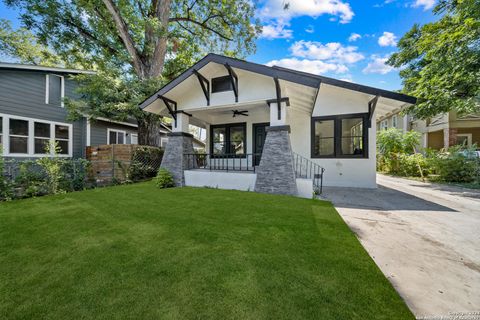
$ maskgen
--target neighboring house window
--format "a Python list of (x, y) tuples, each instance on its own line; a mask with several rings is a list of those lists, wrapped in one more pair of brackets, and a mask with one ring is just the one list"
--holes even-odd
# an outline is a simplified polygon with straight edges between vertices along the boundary
[(125, 131), (110, 129), (108, 129), (108, 139), (107, 144), (125, 144), (125, 139), (126, 133)]
[(236, 124), (212, 125), (211, 128), (210, 152), (216, 155), (230, 154), (237, 155), (244, 155), (246, 151), (246, 123), (234, 123)]
[(321, 117), (316, 117), (312, 118), (311, 136), (311, 150), (312, 158), (368, 158), (368, 130), (367, 126), (368, 120), (368, 114), (353, 114), (347, 115)]
[(457, 134), (457, 145), (465, 146), (467, 147), (471, 147), (472, 143), (472, 134)]
[(227, 91), (232, 91), (233, 89), (231, 80), (230, 76), (224, 76), (222, 77), (212, 78), (212, 93)]
[(136, 134), (131, 134), (131, 144), (138, 144), (138, 135)]
[(397, 128), (398, 121), (397, 116), (398, 115), (394, 115), (393, 117), (392, 115), (392, 127)]
[(69, 146), (69, 127), (64, 125), (55, 125), (55, 140), (60, 149), (59, 152), (61, 154), (68, 154)]
[(51, 125), (47, 123), (35, 122), (34, 125), (34, 153), (37, 154), (42, 154), (46, 153), (46, 148), (49, 143), (50, 143), (51, 137)]
[(382, 120), (380, 124), (380, 128), (381, 130), (385, 130), (388, 129), (388, 120), (384, 119), (386, 120)]
[(46, 74), (46, 96), (45, 103), (51, 105), (64, 107), (64, 101), (63, 103), (64, 93), (64, 77), (62, 76), (51, 74)]
[(25, 120), (10, 119), (9, 124), (9, 139), (10, 137), (9, 146), (9, 153), (14, 154), (28, 154), (29, 152), (28, 148), (29, 126), (29, 122)]
[[(5, 156), (27, 156), (32, 157), (41, 156), (45, 156), (46, 152), (46, 146), (52, 144), (56, 141), (58, 143), (60, 155), (71, 156), (72, 152), (72, 125), (52, 122), (48, 121), (8, 115), (1, 115), (0, 119), (3, 118), (3, 124), (1, 127), (1, 141), (4, 146)], [(52, 156), (54, 151), (51, 149)]]

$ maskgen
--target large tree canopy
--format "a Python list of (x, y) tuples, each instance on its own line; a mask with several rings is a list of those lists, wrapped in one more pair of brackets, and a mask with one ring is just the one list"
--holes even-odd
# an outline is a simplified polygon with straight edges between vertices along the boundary
[(398, 44), (399, 52), (392, 55), (388, 62), (390, 65), (400, 68), (400, 75), (403, 80), (404, 87), (403, 91), (418, 98), (417, 104), (406, 111), (420, 118), (427, 118), (443, 112), (454, 110), (462, 114), (476, 113), (480, 111), (480, 0), (441, 0), (435, 8), (434, 13), (441, 16), (438, 21), (421, 26), (414, 25), (412, 29), (402, 37)]
[(162, 83), (171, 79), (207, 52), (217, 52), (232, 56), (242, 57), (254, 51), (254, 40), (260, 29), (258, 21), (253, 19), (255, 8), (250, 0), (35, 0), (3, 0), (8, 5), (17, 7), (22, 11), (21, 20), (25, 29), (31, 30), (39, 44), (48, 48), (69, 66), (73, 65), (98, 70), (97, 77), (78, 78), (84, 83), (80, 91), (85, 98), (83, 102), (70, 101), (68, 105), (74, 114), (85, 114), (124, 117), (128, 115), (134, 115), (139, 123), (139, 143), (150, 144), (153, 138), (150, 134), (155, 123), (156, 117), (138, 110), (137, 104), (156, 89)]

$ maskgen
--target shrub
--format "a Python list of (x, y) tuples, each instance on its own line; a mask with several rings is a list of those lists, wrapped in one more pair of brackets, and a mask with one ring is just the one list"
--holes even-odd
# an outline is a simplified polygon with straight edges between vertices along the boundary
[(174, 187), (175, 185), (173, 177), (171, 173), (167, 170), (163, 168), (161, 168), (158, 172), (158, 173), (154, 180), (157, 187), (162, 188), (167, 188)]
[(56, 194), (61, 192), (65, 190), (60, 189), (60, 185), (63, 177), (64, 177), (62, 170), (64, 160), (58, 157), (59, 151), (59, 147), (57, 143), (51, 146), (47, 143), (46, 149), (46, 153), (50, 153), (51, 150), (53, 150), (54, 156), (50, 157), (50, 156), (43, 157), (37, 160), (36, 162), (44, 171), (46, 175), (46, 189), (47, 193), (52, 194)]
[(431, 172), (430, 164), (425, 156), (421, 154), (417, 153), (418, 154), (400, 154), (398, 159), (399, 165), (399, 171), (397, 174), (402, 176), (421, 177)]
[(26, 197), (33, 197), (38, 195), (47, 194), (46, 187), (45, 176), (40, 168), (35, 161), (27, 160), (20, 162), (18, 169), (18, 174), (15, 179), (15, 185), (18, 189), (18, 193), (16, 196), (21, 198)]
[(68, 191), (76, 191), (83, 190), (88, 187), (89, 181), (88, 173), (90, 166), (90, 161), (83, 159), (79, 159), (75, 160), (67, 160), (63, 161), (61, 170), (63, 172), (60, 183), (60, 189)]
[(134, 181), (142, 180), (152, 178), (156, 176), (162, 160), (164, 151), (160, 148), (144, 146), (140, 146), (136, 148), (132, 157), (132, 161), (127, 174), (130, 179)]
[[(5, 163), (4, 159), (0, 154), (0, 200), (9, 200), (13, 198), (13, 184), (11, 180), (7, 177), (5, 175)], [(1, 146), (0, 144), (0, 148), (1, 150)]]
[[(411, 131), (404, 133), (402, 131), (395, 128), (391, 128), (389, 129), (380, 131), (377, 136), (377, 146), (379, 153), (377, 160), (377, 166), (378, 170), (394, 174), (404, 175), (406, 170), (411, 172), (412, 168), (404, 169), (403, 165), (408, 165), (413, 164), (411, 160), (420, 160), (421, 156), (416, 156), (412, 158), (406, 158), (410, 154), (415, 153), (415, 147), (419, 144), (420, 134), (417, 132)], [(418, 167), (422, 163), (417, 163), (417, 170), (419, 171)]]
[(478, 158), (471, 156), (470, 149), (463, 149), (457, 145), (456, 147), (452, 147), (445, 151), (431, 156), (431, 160), (436, 174), (439, 174), (439, 179), (447, 182), (472, 182), (479, 179), (480, 169), (480, 162)]

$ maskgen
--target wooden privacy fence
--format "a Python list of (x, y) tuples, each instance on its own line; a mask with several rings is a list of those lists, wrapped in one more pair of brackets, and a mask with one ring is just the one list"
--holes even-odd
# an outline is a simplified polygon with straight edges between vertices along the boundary
[(163, 150), (157, 147), (134, 145), (113, 144), (111, 145), (103, 145), (87, 147), (86, 152), (87, 159), (91, 164), (91, 174), (96, 181), (97, 185), (105, 185), (120, 182), (144, 180), (155, 176), (160, 166), (163, 154)]

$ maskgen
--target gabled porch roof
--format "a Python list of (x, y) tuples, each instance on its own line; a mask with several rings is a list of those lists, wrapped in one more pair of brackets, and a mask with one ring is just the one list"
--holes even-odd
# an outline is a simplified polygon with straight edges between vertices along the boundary
[(404, 94), (372, 87), (299, 71), (276, 66), (271, 67), (259, 64), (220, 55), (216, 54), (210, 53), (184, 72), (178, 77), (174, 79), (140, 104), (140, 108), (150, 110), (151, 106), (159, 103), (163, 105), (163, 101), (159, 102), (162, 97), (168, 97), (168, 94), (180, 84), (191, 77), (199, 77), (200, 83), (202, 75), (199, 70), (211, 63), (239, 70), (256, 73), (256, 74), (269, 77), (288, 83), (290, 94), (292, 94), (303, 103), (309, 104), (312, 109), (314, 102), (314, 96), (322, 84), (362, 93), (368, 96), (375, 101), (377, 115), (382, 116), (406, 104), (416, 104), (416, 98)]

